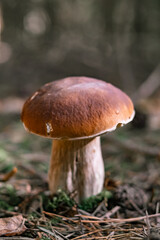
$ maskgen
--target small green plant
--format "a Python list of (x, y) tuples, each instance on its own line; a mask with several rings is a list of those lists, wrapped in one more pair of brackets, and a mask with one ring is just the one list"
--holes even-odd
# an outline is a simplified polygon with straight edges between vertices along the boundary
[(98, 204), (104, 200), (106, 200), (112, 197), (112, 193), (106, 190), (103, 190), (102, 192), (96, 195), (95, 195), (83, 200), (81, 204), (80, 203), (79, 208), (89, 212), (92, 212), (98, 205)]
[(63, 190), (60, 189), (56, 192), (58, 193), (51, 198), (49, 198), (45, 196), (43, 196), (43, 201), (44, 209), (47, 211), (51, 211), (55, 210), (59, 207), (65, 206), (70, 207), (74, 206), (75, 203), (74, 200), (69, 197)]

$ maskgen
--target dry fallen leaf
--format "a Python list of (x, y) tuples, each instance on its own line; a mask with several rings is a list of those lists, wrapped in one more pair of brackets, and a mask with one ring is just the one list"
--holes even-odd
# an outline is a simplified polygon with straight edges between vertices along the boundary
[(17, 216), (5, 218), (0, 218), (0, 237), (1, 235), (10, 236), (19, 235), (25, 231), (26, 229), (25, 224), (24, 226), (25, 220), (22, 215), (17, 215)]

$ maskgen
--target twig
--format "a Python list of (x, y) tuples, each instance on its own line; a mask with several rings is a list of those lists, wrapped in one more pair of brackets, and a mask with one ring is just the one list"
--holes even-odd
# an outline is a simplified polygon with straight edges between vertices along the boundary
[(104, 205), (104, 201), (102, 201), (95, 210), (92, 214), (94, 217), (98, 211), (99, 212), (103, 205)]
[(43, 202), (41, 194), (39, 197), (40, 203), (40, 209), (42, 216), (43, 219), (46, 220), (45, 214), (42, 212), (44, 211), (43, 206)]
[(109, 218), (113, 215), (118, 211), (120, 210), (120, 206), (116, 206), (108, 212), (105, 213), (101, 218), (101, 219), (108, 218)]
[[(123, 223), (121, 222), (126, 223), (139, 221), (146, 220), (148, 218), (155, 218), (159, 216), (160, 216), (160, 213), (156, 214), (153, 214), (151, 215), (138, 217), (125, 219), (117, 219), (115, 218), (103, 220), (80, 220), (84, 223), (88, 223), (90, 222), (97, 223), (113, 223), (111, 222), (116, 223)], [(90, 216), (86, 216), (86, 218), (90, 218)], [(76, 220), (74, 220), (74, 222), (79, 222)], [(85, 217), (84, 214), (83, 217)]]
[(143, 215), (144, 213), (137, 205), (132, 199), (128, 197), (128, 199), (129, 203), (133, 206), (138, 213)]
[(83, 218), (93, 219), (96, 220), (100, 220), (101, 218), (95, 216), (81, 215), (75, 215), (79, 217), (79, 216)]
[(6, 215), (10, 215), (14, 216), (17, 215), (17, 212), (7, 210), (3, 209), (0, 209), (0, 213), (4, 213)]
[(97, 233), (102, 231), (106, 231), (109, 229), (97, 229), (93, 231), (82, 235), (80, 236), (78, 236), (72, 239), (72, 240), (76, 240), (86, 237), (95, 233)]
[(61, 237), (64, 239), (68, 240), (68, 237), (66, 237), (59, 232), (60, 231), (54, 230), (55, 232), (56, 233)]
[[(99, 230), (99, 225), (97, 222), (95, 225), (92, 223), (90, 223), (90, 226), (95, 230), (97, 230), (97, 227)], [(80, 209), (78, 209), (78, 213), (80, 213), (85, 214), (91, 216), (92, 216), (92, 215), (85, 211)], [(99, 232), (96, 233), (100, 236), (101, 236), (103, 235)], [(87, 213), (88, 214), (86, 214), (86, 213)], [(85, 226), (86, 228), (86, 225)]]
[(7, 173), (2, 177), (1, 181), (5, 182), (9, 180), (11, 178), (17, 173), (18, 170), (15, 166), (11, 171)]
[[(39, 226), (37, 226), (40, 230), (54, 237), (56, 237), (57, 240), (69, 239), (67, 238), (65, 238), (61, 233), (60, 236), (57, 236), (55, 232), (51, 232), (51, 231), (43, 227)], [(62, 237), (63, 237), (63, 238), (62, 239)]]
[(35, 240), (35, 238), (21, 237), (22, 236), (18, 237), (19, 236), (15, 237), (0, 237), (0, 239), (5, 240)]
[[(82, 219), (80, 214), (78, 214), (79, 218), (80, 231), (83, 235), (84, 231), (82, 221), (81, 222)], [(78, 207), (77, 210), (78, 212)]]
[(80, 209), (79, 208), (79, 213), (90, 216), (93, 216), (91, 214), (84, 210)]
[[(80, 236), (78, 236), (72, 239), (73, 240), (77, 240), (82, 238), (93, 234), (98, 232), (107, 231), (109, 230), (112, 231), (108, 236), (105, 236), (105, 239), (107, 239), (112, 236), (113, 236), (114, 232), (117, 231), (130, 232), (134, 230), (134, 231), (138, 229), (115, 229), (107, 228), (109, 229), (100, 228), (102, 229), (98, 229), (94, 231), (90, 232), (86, 234), (84, 234)], [(84, 238), (87, 239), (89, 238)], [(134, 234), (136, 234), (135, 232)]]
[[(158, 214), (160, 209), (160, 202), (157, 202), (156, 207), (156, 214)], [(157, 225), (159, 225), (160, 224), (160, 220), (157, 216), (156, 221)]]
[[(57, 214), (44, 211), (43, 212), (43, 213), (51, 217), (58, 217), (72, 222), (74, 222), (76, 221), (72, 219), (67, 217), (63, 216)], [(80, 216), (81, 216), (81, 215), (80, 214)]]
[(148, 230), (147, 234), (150, 235), (150, 231), (151, 227), (149, 219), (148, 212), (146, 210), (146, 219), (144, 220), (147, 226), (147, 230)]
[(66, 220), (65, 223), (66, 226), (67, 224), (67, 227), (71, 229), (75, 229), (72, 225), (66, 222), (66, 221), (70, 221), (75, 223), (75, 221), (70, 218), (67, 218), (67, 217), (52, 213), (51, 213), (44, 211), (43, 212), (43, 213), (51, 217), (56, 217), (60, 218), (60, 220), (64, 222), (64, 220)]

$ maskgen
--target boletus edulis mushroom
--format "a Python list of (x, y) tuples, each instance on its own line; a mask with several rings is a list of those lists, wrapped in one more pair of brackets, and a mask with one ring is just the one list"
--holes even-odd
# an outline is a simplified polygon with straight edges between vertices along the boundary
[(58, 187), (69, 193), (73, 191), (77, 191), (76, 199), (78, 203), (85, 198), (97, 194), (102, 190), (104, 181), (104, 165), (102, 157), (100, 141), (100, 135), (114, 130), (118, 127), (128, 123), (134, 118), (134, 109), (132, 101), (124, 92), (112, 85), (103, 81), (87, 77), (68, 77), (63, 79), (51, 82), (43, 86), (30, 97), (24, 104), (21, 116), (22, 121), (25, 127), (29, 132), (53, 139), (51, 158), (49, 170), (49, 187), (52, 194), (56, 193)]

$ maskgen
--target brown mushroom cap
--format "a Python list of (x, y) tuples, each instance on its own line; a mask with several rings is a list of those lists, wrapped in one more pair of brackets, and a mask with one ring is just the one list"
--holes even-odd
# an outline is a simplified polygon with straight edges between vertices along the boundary
[(69, 77), (60, 80), (54, 81), (43, 86), (26, 101), (23, 107), (21, 118), (26, 129), (31, 132), (46, 137), (60, 139), (80, 139), (92, 137), (100, 135), (106, 132), (114, 130), (118, 125), (130, 122), (134, 116), (134, 108), (131, 100), (124, 92), (110, 84), (103, 81), (92, 78), (84, 77)]

